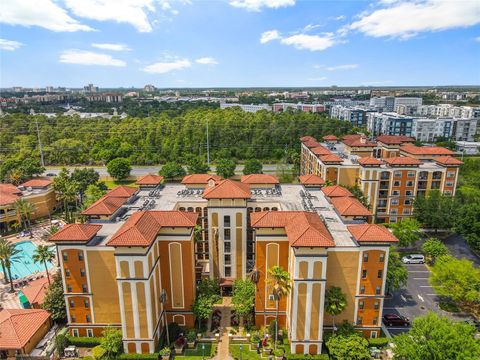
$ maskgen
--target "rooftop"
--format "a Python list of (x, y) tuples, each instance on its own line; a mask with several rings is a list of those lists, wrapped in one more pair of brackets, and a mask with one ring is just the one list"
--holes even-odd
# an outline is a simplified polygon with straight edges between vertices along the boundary
[(277, 177), (272, 175), (266, 174), (251, 174), (247, 175), (241, 176), (241, 181), (242, 183), (251, 184), (279, 184), (279, 181)]
[(24, 183), (20, 185), (26, 188), (30, 187), (33, 188), (43, 188), (48, 186), (52, 184), (52, 180), (48, 179), (36, 178), (27, 181)]
[(437, 163), (444, 165), (449, 165), (458, 166), (463, 164), (463, 162), (462, 161), (450, 156), (438, 156), (440, 157), (435, 157), (434, 160)]
[(228, 179), (219, 182), (213, 186), (206, 189), (203, 194), (203, 198), (208, 199), (224, 199), (222, 198), (231, 199), (246, 199), (251, 198), (250, 186), (247, 184), (235, 181)]
[(348, 230), (352, 235), (355, 240), (359, 242), (398, 242), (398, 240), (388, 229), (383, 226), (376, 224), (358, 224), (354, 225), (347, 225)]
[(191, 174), (184, 177), (181, 183), (184, 184), (206, 184), (211, 180), (215, 181), (216, 182), (217, 182), (223, 179), (219, 176), (211, 174)]
[(42, 325), (46, 322), (50, 315), (47, 311), (39, 309), (4, 309), (0, 311), (0, 335), (0, 349), (22, 349), (32, 338)]
[(371, 216), (373, 215), (360, 201), (353, 197), (335, 197), (331, 199), (333, 205), (339, 213), (340, 215), (345, 216)]
[(399, 145), (408, 142), (414, 142), (415, 140), (414, 138), (406, 136), (400, 135), (381, 135), (376, 137), (376, 141), (388, 145)]
[(21, 289), (23, 293), (28, 300), (30, 304), (39, 304), (39, 305), (43, 304), (45, 298), (46, 292), (49, 286), (48, 279), (45, 277), (28, 283), (28, 286)]
[(164, 179), (162, 176), (153, 174), (148, 174), (138, 179), (136, 182), (137, 185), (146, 185), (150, 186), (155, 185), (159, 185)]
[(353, 194), (347, 189), (341, 186), (337, 185), (332, 185), (334, 186), (327, 186), (322, 189), (322, 192), (327, 196), (331, 198), (336, 197), (353, 197)]
[(55, 242), (72, 241), (87, 242), (91, 240), (95, 236), (102, 226), (97, 224), (67, 224), (61, 229), (56, 233), (50, 236), (49, 240)]
[(398, 166), (405, 165), (419, 165), (423, 162), (419, 160), (411, 157), (405, 156), (400, 156), (402, 157), (385, 158), (384, 161), (390, 165)]
[(0, 206), (11, 204), (14, 202), (19, 198), (22, 193), (22, 191), (12, 184), (0, 183)]
[(325, 184), (325, 180), (319, 176), (314, 174), (311, 174), (307, 175), (301, 175), (299, 178), (301, 184), (306, 185), (323, 185)]
[(406, 144), (401, 147), (400, 150), (412, 155), (454, 155), (454, 152), (446, 148), (437, 146), (423, 146), (419, 147), (412, 144)]

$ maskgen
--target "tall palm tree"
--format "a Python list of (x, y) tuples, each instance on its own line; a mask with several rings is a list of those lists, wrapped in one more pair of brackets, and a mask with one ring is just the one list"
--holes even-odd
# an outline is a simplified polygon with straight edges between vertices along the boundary
[(14, 262), (18, 262), (19, 260), (18, 254), (20, 253), (20, 250), (18, 249), (12, 244), (7, 241), (0, 241), (0, 257), (2, 260), (2, 266), (6, 266), (5, 267), (7, 271), (11, 289), (10, 292), (14, 292), (13, 280), (11, 274), (11, 264)]
[(272, 293), (274, 296), (276, 303), (276, 316), (274, 344), (275, 351), (277, 346), (278, 324), (279, 308), (279, 303), (282, 297), (287, 296), (291, 288), (290, 274), (286, 271), (280, 266), (274, 266), (269, 268), (267, 272), (266, 284), (272, 288)]
[(65, 217), (66, 222), (70, 222), (69, 204), (77, 201), (77, 192), (78, 188), (75, 182), (69, 178), (67, 169), (64, 173), (63, 169), (59, 176), (55, 178), (53, 183), (53, 187), (57, 195), (57, 199), (63, 202)]
[(5, 250), (8, 245), (9, 244), (7, 240), (3, 238), (0, 238), (0, 263), (2, 268), (2, 272), (4, 276), (4, 283), (7, 284), (9, 278), (8, 278), (5, 264), (4, 255)]
[(15, 208), (20, 217), (21, 225), (22, 226), (23, 226), (25, 230), (26, 228), (30, 227), (30, 219), (31, 215), (35, 210), (35, 206), (31, 203), (24, 199), (20, 198), (16, 200), (15, 199), (14, 206)]
[(34, 252), (33, 257), (32, 257), (35, 263), (39, 262), (44, 264), (47, 275), (47, 278), (49, 285), (51, 284), (47, 265), (48, 262), (52, 262), (55, 258), (55, 254), (53, 250), (49, 247), (47, 246), (42, 245), (38, 246)]
[(325, 310), (332, 318), (333, 330), (336, 331), (335, 322), (335, 316), (336, 316), (343, 312), (347, 305), (346, 295), (342, 291), (340, 287), (331, 286), (326, 292), (325, 297)]

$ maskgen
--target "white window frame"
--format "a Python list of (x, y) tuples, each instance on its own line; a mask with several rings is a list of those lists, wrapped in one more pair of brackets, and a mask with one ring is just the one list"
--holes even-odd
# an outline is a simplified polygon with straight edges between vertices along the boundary
[(94, 337), (93, 329), (86, 329), (87, 338), (88, 337)]
[(79, 337), (79, 334), (78, 329), (72, 329), (72, 335), (75, 337)]
[(370, 338), (377, 338), (377, 331), (371, 331), (370, 336)]

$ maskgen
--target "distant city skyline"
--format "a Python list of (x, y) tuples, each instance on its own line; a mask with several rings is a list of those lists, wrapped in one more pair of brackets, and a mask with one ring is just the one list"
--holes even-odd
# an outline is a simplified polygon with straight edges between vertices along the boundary
[(443, 1), (439, 0), (407, 1), (386, 0), (374, 1), (227, 0), (223, 1), (151, 0), (110, 1), (36, 0), (7, 1), (0, 7), (0, 87), (55, 87), (80, 88), (89, 83), (105, 88), (140, 88), (149, 83), (159, 88), (265, 87), (392, 86), (419, 86), (480, 85), (480, 6), (478, 1)]

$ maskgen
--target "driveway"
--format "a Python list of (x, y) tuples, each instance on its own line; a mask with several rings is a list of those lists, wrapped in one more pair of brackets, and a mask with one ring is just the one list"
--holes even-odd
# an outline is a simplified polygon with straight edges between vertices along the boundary
[(480, 258), (474, 253), (470, 249), (464, 238), (458, 234), (452, 234), (442, 240), (449, 250), (453, 256), (460, 259), (465, 258), (474, 262), (478, 266), (480, 266)]

